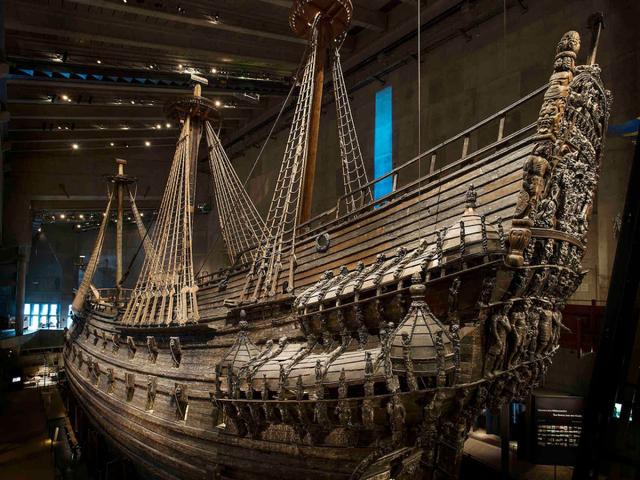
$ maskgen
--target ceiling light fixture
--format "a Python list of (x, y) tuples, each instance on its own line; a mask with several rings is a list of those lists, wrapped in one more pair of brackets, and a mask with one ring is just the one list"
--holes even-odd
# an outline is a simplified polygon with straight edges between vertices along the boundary
[(65, 219), (66, 217), (67, 216), (63, 213), (59, 215), (60, 219)]
[(145, 145), (146, 147), (150, 147), (151, 146), (151, 142), (149, 141), (145, 141)]
[(73, 143), (72, 145), (72, 149), (76, 150), (79, 149), (79, 145), (77, 143)]
[(112, 147), (116, 144), (114, 142), (110, 142), (110, 146), (112, 146)]
[(103, 62), (99, 59), (97, 59), (96, 62), (97, 64), (101, 64)]
[(171, 128), (171, 123), (167, 123), (165, 124), (166, 128)]
[(220, 107), (222, 106), (222, 102), (219, 100), (215, 100), (214, 104), (216, 107)]
[(218, 72), (217, 68), (213, 67), (211, 69), (211, 73), (214, 74), (216, 74)]
[(68, 101), (69, 99), (68, 95), (64, 94), (61, 97), (63, 101)]
[(159, 122), (157, 125), (156, 123), (156, 128), (159, 129), (163, 128), (162, 127), (162, 126)]

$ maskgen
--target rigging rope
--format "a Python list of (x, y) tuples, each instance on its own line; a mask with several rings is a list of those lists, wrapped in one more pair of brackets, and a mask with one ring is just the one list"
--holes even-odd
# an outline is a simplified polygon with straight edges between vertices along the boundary
[(106, 228), (110, 220), (110, 213), (111, 207), (115, 194), (115, 189), (109, 194), (109, 199), (99, 230), (90, 259), (85, 270), (83, 278), (72, 303), (72, 309), (74, 313), (79, 313), (82, 309), (84, 305), (84, 301), (89, 291), (92, 280), (97, 268), (104, 241)]
[(152, 237), (152, 255), (145, 258), (138, 281), (123, 317), (123, 323), (131, 325), (168, 324), (177, 323), (181, 325), (189, 321), (198, 321), (199, 315), (196, 294), (198, 288), (194, 279), (192, 248), (192, 218), (193, 214), (192, 167), (192, 135), (190, 118), (186, 117), (176, 149)]
[(130, 189), (127, 186), (128, 193), (129, 193), (131, 209), (133, 214), (135, 223), (145, 251), (145, 256), (149, 257), (153, 256), (153, 247), (151, 243), (151, 240), (148, 234), (148, 231), (144, 225), (141, 215), (137, 207), (134, 196)]
[(238, 255), (242, 255), (245, 262), (254, 259), (255, 250), (250, 250), (257, 246), (264, 233), (265, 225), (235, 171), (218, 137), (210, 123), (206, 122), (205, 127), (208, 146), (208, 153), (209, 163), (215, 187), (214, 191), (217, 205), (221, 232), (226, 244), (231, 261), (235, 261)]
[[(266, 147), (269, 142), (278, 123), (287, 106), (291, 96), (296, 87), (296, 83), (293, 82), (284, 101), (283, 102), (274, 122), (271, 127), (253, 164), (242, 185), (246, 189), (248, 182), (256, 168)], [(203, 259), (199, 268), (196, 274), (196, 278), (200, 274), (207, 260), (214, 251), (221, 236), (219, 232), (215, 237), (209, 250)], [(294, 78), (298, 78), (301, 70), (304, 65), (304, 60), (308, 47), (307, 48), (298, 65)], [(218, 139), (220, 136), (218, 131), (218, 133)]]
[(346, 198), (347, 212), (350, 213), (373, 200), (370, 186), (366, 186), (368, 182), (368, 177), (365, 168), (351, 109), (341, 64), (339, 51), (337, 47), (334, 51), (333, 66), (332, 70), (335, 96), (338, 133), (338, 141), (340, 149), (342, 172)]
[(313, 84), (317, 51), (317, 30), (314, 25), (312, 29), (311, 48), (304, 68), (298, 101), (296, 105), (281, 167), (267, 217), (265, 232), (261, 239), (256, 259), (247, 276), (242, 296), (244, 299), (252, 288), (251, 297), (255, 300), (265, 294), (272, 297), (275, 293), (282, 268), (284, 241), (291, 240), (290, 252), (294, 251), (295, 232), (308, 151), (309, 129), (313, 91)]

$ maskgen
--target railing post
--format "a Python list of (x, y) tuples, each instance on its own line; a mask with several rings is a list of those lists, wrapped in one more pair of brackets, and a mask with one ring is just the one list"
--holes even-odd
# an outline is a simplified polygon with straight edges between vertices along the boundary
[(463, 146), (461, 158), (463, 159), (467, 156), (469, 143), (469, 135), (465, 135), (463, 141)]
[(392, 192), (395, 192), (397, 188), (398, 174), (398, 172), (396, 172), (395, 174), (394, 172), (392, 183)]
[(497, 140), (500, 141), (504, 136), (504, 128), (506, 116), (504, 115), (503, 114), (500, 118), (499, 123), (498, 136)]
[(430, 162), (429, 174), (433, 174), (435, 170), (435, 166), (437, 157), (435, 153), (433, 154), (432, 154)]

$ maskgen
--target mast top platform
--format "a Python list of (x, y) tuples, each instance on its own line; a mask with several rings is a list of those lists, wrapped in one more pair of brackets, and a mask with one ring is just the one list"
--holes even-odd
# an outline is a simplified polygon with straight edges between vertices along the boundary
[(168, 103), (164, 108), (165, 114), (169, 117), (183, 120), (187, 117), (196, 118), (203, 121), (208, 120), (217, 120), (220, 116), (217, 108), (212, 100), (201, 96), (201, 87), (199, 83), (194, 86), (194, 91), (192, 96), (181, 98)]
[(349, 28), (352, 20), (353, 6), (351, 0), (294, 0), (289, 15), (289, 23), (293, 32), (300, 37), (309, 39), (316, 16), (321, 15), (321, 20), (325, 27), (328, 36), (330, 40), (334, 40), (345, 34)]
[(118, 158), (116, 158), (115, 162), (117, 166), (117, 171), (115, 175), (111, 175), (107, 177), (110, 182), (117, 184), (130, 184), (135, 182), (136, 178), (125, 174), (124, 170), (124, 166), (127, 164), (127, 160)]

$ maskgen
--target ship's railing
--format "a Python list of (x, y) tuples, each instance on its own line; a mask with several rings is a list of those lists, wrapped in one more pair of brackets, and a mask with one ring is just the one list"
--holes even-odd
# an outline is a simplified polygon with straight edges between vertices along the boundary
[(85, 301), (91, 304), (93, 308), (102, 309), (105, 305), (116, 306), (123, 308), (130, 299), (132, 294), (132, 289), (128, 288), (121, 288), (119, 291), (115, 288), (101, 288), (99, 289), (95, 289), (99, 295), (99, 299), (95, 297), (91, 290), (86, 296)]
[(114, 301), (117, 297), (121, 301), (127, 301), (131, 298), (132, 289), (128, 288), (121, 288), (118, 292), (118, 288), (101, 288), (97, 290), (100, 295), (100, 299), (106, 301)]
[[(299, 226), (298, 235), (316, 234), (318, 229), (352, 218), (370, 210), (376, 209), (400, 196), (404, 195), (482, 159), (494, 153), (498, 150), (525, 138), (534, 132), (542, 99), (540, 98), (548, 87), (547, 83), (506, 107), (480, 121), (471, 127), (426, 150), (417, 156), (355, 190), (338, 198), (335, 206)], [(349, 213), (346, 208), (349, 197), (359, 195), (362, 190), (373, 187), (388, 178), (392, 178), (392, 192)]]

